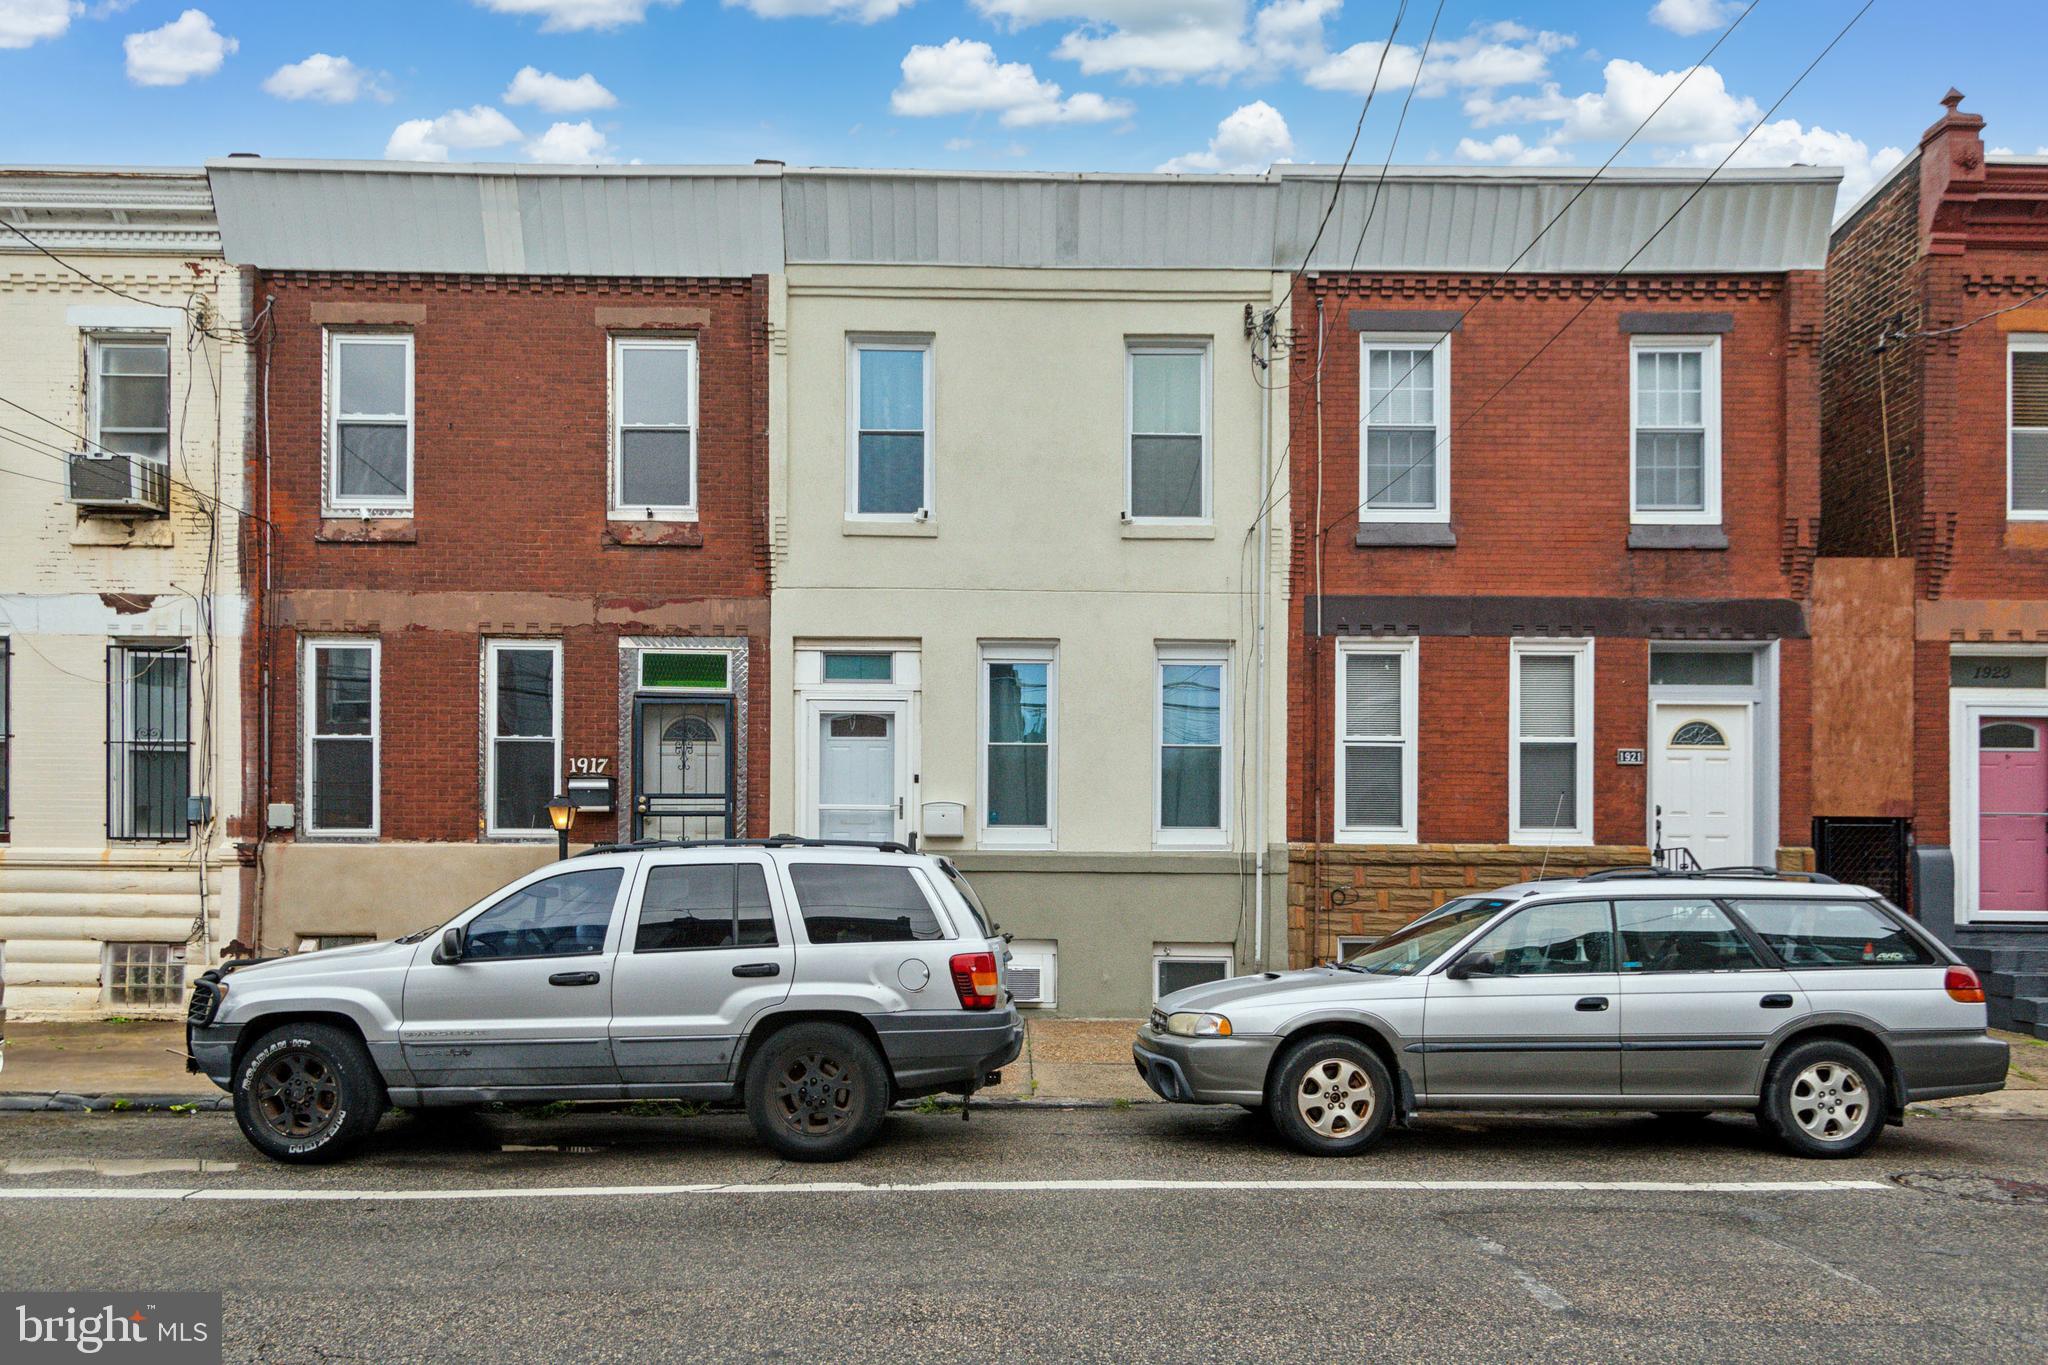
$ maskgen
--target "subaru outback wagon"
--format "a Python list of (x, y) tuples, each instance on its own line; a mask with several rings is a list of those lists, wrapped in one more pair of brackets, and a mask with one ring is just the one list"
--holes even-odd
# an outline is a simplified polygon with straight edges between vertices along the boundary
[(436, 928), (388, 941), (223, 967), (201, 975), (188, 1006), (188, 1064), (231, 1093), (242, 1132), (264, 1154), (286, 1163), (333, 1160), (364, 1140), (387, 1109), (556, 1100), (741, 1100), (763, 1140), (792, 1159), (839, 1160), (872, 1140), (891, 1101), (945, 1092), (970, 1094), (1020, 1053), (1023, 1026), (1005, 987), (1005, 945), (965, 878), (947, 861), (894, 845), (783, 839), (706, 844), (635, 844), (595, 850), (525, 876)]
[(1969, 966), (1877, 894), (1814, 874), (1805, 880), (1759, 868), (1677, 874), (1646, 867), (1513, 886), (1452, 901), (1339, 963), (1205, 984), (1163, 997), (1136, 1038), (1134, 1061), (1151, 1088), (1168, 1100), (1239, 1104), (1264, 1111), (1293, 1146), (1318, 1156), (1358, 1153), (1419, 1110), (1529, 1107), (1693, 1113), (1746, 1110), (1799, 1155), (1842, 1158), (1865, 1150), (1911, 1101), (2000, 1090), (2007, 1074), (2008, 1046), (1988, 1035), (1984, 990)]

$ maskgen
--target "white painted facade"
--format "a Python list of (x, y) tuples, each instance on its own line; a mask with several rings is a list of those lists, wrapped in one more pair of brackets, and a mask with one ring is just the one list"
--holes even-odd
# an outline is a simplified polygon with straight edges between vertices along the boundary
[[(215, 959), (238, 925), (240, 877), (226, 822), (241, 809), (242, 516), (244, 447), (249, 416), (249, 307), (238, 275), (222, 261), (206, 179), (198, 171), (0, 171), (0, 215), (64, 258), (71, 268), (0, 232), (0, 545), (0, 648), (5, 650), (5, 834), (0, 840), (0, 1002), (11, 1019), (180, 1013), (187, 978)], [(67, 498), (69, 452), (120, 442), (125, 420), (153, 430), (160, 397), (168, 455), (168, 515), (89, 515)], [(149, 369), (163, 361), (167, 383), (108, 389), (99, 370)]]

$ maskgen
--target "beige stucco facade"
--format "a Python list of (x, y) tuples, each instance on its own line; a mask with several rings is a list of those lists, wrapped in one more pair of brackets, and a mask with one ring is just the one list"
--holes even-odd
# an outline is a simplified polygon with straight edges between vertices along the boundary
[[(242, 451), (250, 412), (244, 327), (252, 320), (241, 277), (221, 260), (205, 178), (197, 173), (0, 172), (0, 200), (77, 271), (12, 240), (0, 243), (0, 545), (0, 646), (5, 648), (6, 827), (0, 846), (0, 948), (9, 1018), (181, 1012), (184, 980), (215, 959), (236, 930), (240, 879), (227, 822), (241, 811), (241, 568)], [(68, 452), (94, 446), (93, 346), (160, 339), (168, 352), (168, 514), (89, 515), (67, 498)], [(127, 651), (169, 649), (185, 655), (134, 654), (162, 685), (139, 693), (119, 686)], [(153, 746), (147, 756), (124, 760), (121, 742)]]
[[(1284, 302), (1268, 270), (1090, 270), (792, 265), (776, 299), (771, 484), (774, 542), (771, 825), (807, 835), (833, 833), (820, 811), (832, 718), (871, 708), (875, 735), (899, 747), (894, 835), (957, 858), (1025, 960), (1050, 972), (1048, 989), (1061, 1013), (1126, 1016), (1150, 1007), (1158, 954), (1224, 955), (1240, 971), (1284, 956), (1284, 850), (1260, 859), (1260, 843), (1282, 846), (1285, 481), (1268, 479), (1285, 425), (1283, 360), (1257, 370), (1246, 318)], [(1156, 525), (1125, 516), (1130, 346), (1199, 343), (1206, 354), (1208, 516)], [(854, 341), (928, 345), (930, 477), (927, 516), (883, 521), (848, 515), (858, 403), (849, 404)], [(1047, 828), (1022, 833), (986, 825), (983, 657), (1051, 662)], [(1160, 661), (1185, 657), (1223, 662), (1223, 827), (1209, 836), (1160, 827)], [(830, 657), (886, 655), (886, 677), (828, 677)]]

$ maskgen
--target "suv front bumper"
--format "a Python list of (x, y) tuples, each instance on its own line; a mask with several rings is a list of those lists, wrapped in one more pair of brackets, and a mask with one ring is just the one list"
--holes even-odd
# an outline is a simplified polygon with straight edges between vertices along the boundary
[(231, 1090), (233, 1061), (237, 1042), (242, 1028), (240, 1024), (213, 1024), (202, 1026), (187, 1022), (186, 1029), (187, 1070), (201, 1072), (223, 1090)]
[(1149, 1087), (1164, 1099), (1177, 1102), (1263, 1104), (1267, 1071), (1280, 1041), (1276, 1036), (1211, 1037), (1195, 1038), (1159, 1032), (1147, 1025), (1140, 1028), (1133, 1049), (1134, 1064)]
[(916, 1098), (922, 1095), (980, 1087), (987, 1075), (1014, 1060), (1022, 1052), (1024, 1025), (1014, 1004), (1000, 1010), (919, 1011), (870, 1017), (894, 1080), (898, 1098)]

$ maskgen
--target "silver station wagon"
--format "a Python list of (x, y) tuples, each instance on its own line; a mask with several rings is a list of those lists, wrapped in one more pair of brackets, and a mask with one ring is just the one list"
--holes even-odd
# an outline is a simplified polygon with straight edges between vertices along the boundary
[(1318, 1156), (1357, 1153), (1420, 1109), (1572, 1108), (1687, 1113), (1746, 1110), (1799, 1155), (1837, 1158), (1863, 1152), (1911, 1101), (2000, 1090), (2007, 1074), (2008, 1046), (1988, 1035), (1984, 990), (1971, 968), (1876, 893), (1821, 877), (1744, 868), (1678, 873), (1639, 867), (1514, 886), (1452, 901), (1339, 963), (1206, 984), (1163, 997), (1138, 1035), (1133, 1056), (1148, 1085), (1165, 1099), (1262, 1108), (1293, 1146)]

